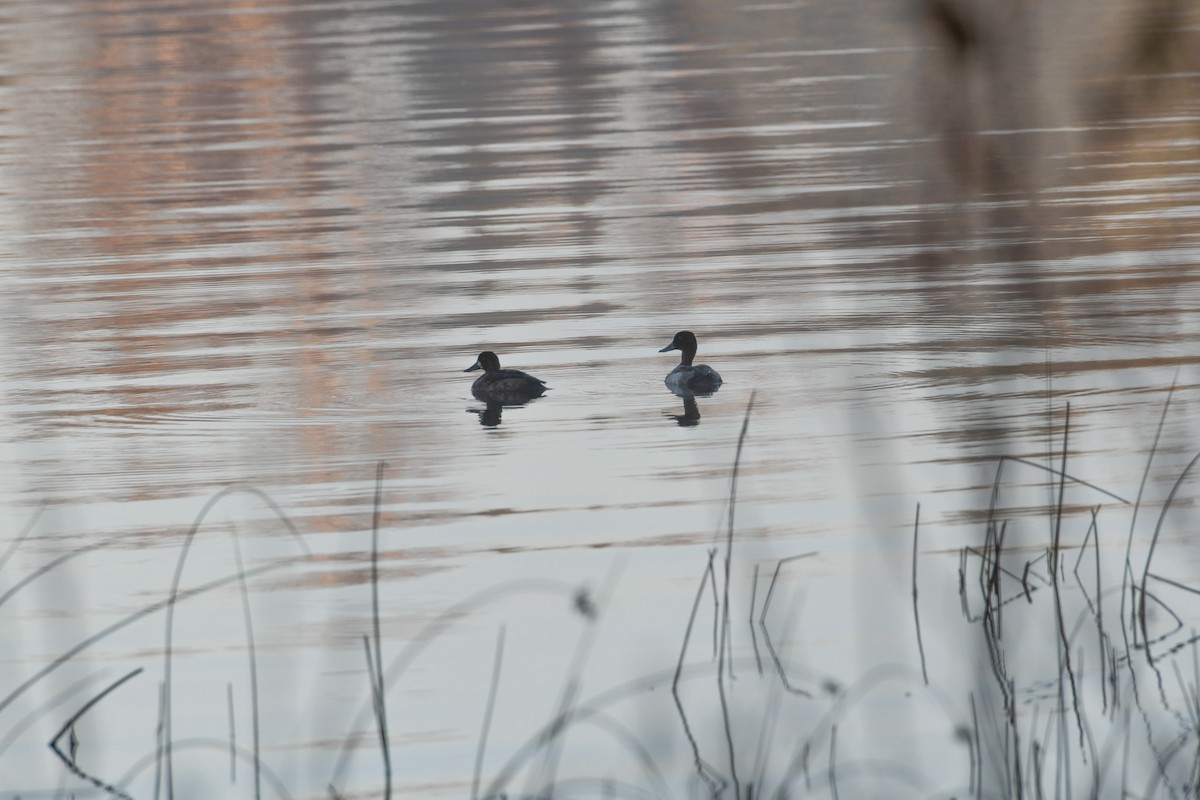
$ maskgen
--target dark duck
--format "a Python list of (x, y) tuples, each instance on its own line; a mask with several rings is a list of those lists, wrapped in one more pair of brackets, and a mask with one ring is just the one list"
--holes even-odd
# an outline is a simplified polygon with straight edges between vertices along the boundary
[(519, 370), (501, 368), (498, 356), (493, 351), (483, 351), (478, 357), (475, 363), (463, 371), (468, 372), (482, 369), (483, 373), (472, 383), (472, 395), (481, 400), (509, 404), (519, 404), (541, 396), (548, 388), (545, 382)]

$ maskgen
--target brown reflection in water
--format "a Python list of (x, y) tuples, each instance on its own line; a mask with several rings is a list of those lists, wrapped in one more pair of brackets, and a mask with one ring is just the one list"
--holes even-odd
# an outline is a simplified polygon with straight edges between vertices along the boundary
[[(929, 292), (931, 318), (942, 319), (967, 311), (986, 324), (992, 340), (973, 363), (935, 367), (922, 375), (944, 385), (979, 385), (1004, 376), (1026, 376), (1033, 391), (1048, 390), (1056, 378), (1082, 374), (1086, 383), (1103, 385), (1129, 369), (1160, 367), (1165, 387), (1174, 368), (1196, 362), (1186, 349), (1174, 346), (1188, 339), (1189, 291), (1197, 279), (1187, 257), (1170, 254), (1177, 247), (1194, 247), (1200, 228), (1194, 187), (1200, 177), (1200, 81), (1199, 8), (1172, 3), (1120, 2), (1049, 4), (928, 0), (921, 4), (923, 55), (920, 76), (930, 89), (915, 109), (929, 121), (934, 156), (914, 164), (936, 177), (927, 183), (928, 200), (953, 203), (951, 212), (922, 224), (923, 233), (951, 248), (920, 255), (932, 277), (995, 261), (984, 272), (1006, 278), (985, 294), (958, 287), (947, 293)], [(1014, 419), (993, 406), (973, 406), (965, 431), (946, 430), (945, 436), (1001, 443), (1039, 428), (1045, 434), (1062, 422), (1060, 401), (1047, 419)], [(1057, 259), (1078, 259), (1074, 269), (1050, 266)], [(1107, 258), (1110, 268), (1096, 268), (1082, 258)], [(1011, 352), (1028, 352), (1030, 360), (1013, 363)], [(995, 313), (1024, 303), (1016, 315)]]
[[(1194, 76), (1200, 69), (1199, 9), (1171, 2), (1109, 0), (1095, 4), (986, 3), (969, 0), (927, 0), (919, 6), (921, 41), (926, 47), (920, 77), (928, 89), (915, 111), (929, 122), (940, 157), (914, 166), (936, 169), (932, 187), (942, 200), (983, 205), (977, 212), (965, 206), (957, 217), (959, 235), (977, 235), (983, 230), (1005, 233), (1018, 248), (1010, 254), (1013, 261), (1125, 250), (1131, 243), (1111, 240), (1110, 203), (1125, 194), (1128, 203), (1143, 207), (1154, 200), (1137, 187), (1114, 186), (1105, 192), (1102, 185), (1115, 179), (1153, 181), (1184, 170), (1195, 175), (1198, 87)], [(1176, 237), (1157, 227), (1137, 247), (1169, 245)], [(1090, 184), (1100, 186), (1066, 206), (1061, 192), (1076, 192)], [(1173, 207), (1181, 198), (1169, 190), (1157, 196)], [(1197, 220), (1193, 213), (1185, 231), (1194, 236)], [(1179, 144), (1184, 134), (1194, 140), (1181, 151)], [(1104, 202), (1089, 206), (1090, 197)]]
[[(79, 92), (61, 92), (56, 111), (72, 120), (67, 126), (29, 124), (45, 132), (25, 156), (35, 163), (26, 191), (38, 197), (37, 229), (68, 237), (39, 240), (39, 259), (52, 264), (47, 250), (59, 250), (55, 275), (71, 275), (70, 285), (42, 284), (29, 300), (54, 318), (26, 333), (39, 358), (31, 364), (30, 381), (56, 377), (81, 381), (88, 411), (113, 420), (201, 413), (220, 418), (282, 396), (299, 415), (330, 405), (341, 390), (339, 376), (354, 374), (378, 393), (391, 382), (385, 366), (370, 356), (371, 322), (387, 313), (379, 290), (383, 274), (354, 255), (365, 247), (353, 221), (361, 204), (342, 165), (348, 145), (324, 109), (322, 95), (337, 77), (301, 46), (334, 11), (301, 14), (258, 1), (211, 3), (196, 7), (106, 1), (56, 20), (89, 45), (76, 51), (68, 68), (80, 81)], [(296, 441), (279, 447), (269, 435), (244, 434), (203, 455), (207, 461), (244, 462), (251, 447), (260, 466), (274, 458), (322, 464), (343, 445), (334, 427), (303, 425)], [(152, 467), (158, 444), (127, 436), (110, 469), (134, 472)], [(32, 414), (28, 428), (52, 434), (62, 416), (57, 408), (51, 416)], [(396, 442), (394, 428), (381, 425), (367, 435), (386, 453)], [(336, 327), (319, 322), (334, 306), (362, 324)], [(174, 494), (179, 488), (149, 483), (136, 487), (136, 498)], [(99, 372), (119, 385), (98, 396), (92, 389)], [(73, 243), (79, 233), (88, 233), (85, 249)]]
[[(796, 331), (851, 329), (874, 337), (857, 350), (971, 351), (980, 361), (935, 368), (921, 378), (974, 384), (987, 374), (1038, 374), (1042, 360), (996, 366), (1002, 350), (1085, 345), (1120, 321), (1151, 343), (1174, 344), (1187, 334), (1178, 323), (1141, 330), (1166, 310), (1184, 319), (1193, 275), (1178, 264), (1121, 266), (1081, 277), (1049, 262), (1067, 257), (1165, 251), (1197, 240), (1197, 10), (1161, 0), (1057, 4), (932, 0), (902, 7), (879, 0), (811, 7), (776, 3), (744, 8), (710, 0), (610, 11), (581, 4), (432, 2), (357, 10), (311, 3), (296, 11), (259, 0), (229, 0), (193, 7), (109, 0), (38, 20), (62, 61), (54, 74), (37, 70), (47, 57), (17, 48), (29, 76), (13, 105), (22, 128), (39, 136), (17, 146), (32, 256), (26, 384), (68, 378), (43, 394), (115, 420), (270, 409), (309, 419), (346, 398), (389, 398), (430, 331), (482, 328), (500, 340), (530, 342), (521, 326), (548, 320), (653, 320), (667, 304), (701, 315), (729, 312), (725, 340), (752, 339), (760, 351)], [(264, 430), (228, 438), (204, 459), (243, 462), (251, 451), (256, 467), (328, 483), (355, 476), (377, 455), (396, 459), (439, 441), (437, 431), (367, 422), (357, 426), (305, 425), (287, 442)], [(866, 300), (908, 292), (920, 298), (909, 305), (815, 320), (810, 285), (830, 276), (859, 285)], [(503, 291), (505, 280), (486, 273), (491, 264), (535, 273), (529, 292), (556, 292), (555, 300), (500, 309), (470, 305)], [(112, 469), (150, 470), (156, 446), (129, 440)], [(51, 435), (75, 409), (23, 417), (25, 439)], [(1137, 356), (1072, 358), (1064, 370), (1108, 370), (1147, 359)], [(559, 267), (638, 266), (609, 284), (600, 270), (563, 279)], [(899, 325), (920, 330), (919, 342), (895, 345), (887, 334)], [(862, 250), (830, 267), (805, 254)], [(741, 309), (771, 300), (770, 319)], [(870, 291), (875, 281), (904, 283), (902, 291)], [(137, 496), (178, 491), (150, 481)], [(32, 103), (33, 94), (50, 89), (54, 104)], [(687, 267), (725, 260), (719, 272)], [(426, 299), (444, 304), (423, 317)]]

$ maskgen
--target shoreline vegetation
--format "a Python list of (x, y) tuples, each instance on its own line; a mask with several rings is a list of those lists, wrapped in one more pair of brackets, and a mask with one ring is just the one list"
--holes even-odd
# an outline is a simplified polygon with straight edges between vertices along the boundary
[[(793, 563), (821, 558), (817, 551), (790, 554), (769, 563), (739, 563), (737, 536), (738, 474), (750, 436), (754, 396), (746, 407), (730, 472), (727, 516), (720, 539), (699, 566), (690, 614), (668, 635), (681, 637), (677, 662), (585, 697), (582, 677), (616, 581), (617, 568), (595, 592), (558, 580), (517, 579), (483, 588), (440, 612), (407, 642), (387, 642), (380, 623), (380, 513), (387, 466), (377, 464), (371, 529), (370, 616), (361, 627), (362, 704), (336, 750), (335, 767), (323, 785), (296, 785), (296, 777), (277, 773), (260, 742), (259, 649), (248, 581), (313, 558), (304, 538), (267, 492), (235, 485), (213, 494), (181, 541), (169, 593), (90, 633), (22, 678), (9, 669), (0, 688), (0, 756), (36, 725), (55, 725), (48, 744), (61, 766), (57, 794), (127, 798), (188, 796), (185, 777), (175, 774), (178, 754), (210, 749), (228, 754), (231, 790), (240, 796), (353, 798), (412, 795), (398, 786), (392, 758), (403, 746), (390, 729), (389, 708), (406, 672), (431, 644), (471, 615), (509, 595), (532, 592), (559, 598), (582, 625), (553, 713), (526, 742), (499, 755), (490, 739), (505, 678), (506, 626), (497, 629), (474, 755), (461, 769), (471, 798), (626, 797), (784, 798), (793, 796), (1010, 798), (1191, 797), (1200, 792), (1200, 639), (1180, 601), (1200, 592), (1156, 569), (1159, 541), (1200, 454), (1179, 473), (1160, 508), (1141, 505), (1171, 404), (1168, 391), (1137, 493), (1125, 497), (1074, 476), (1070, 459), (1070, 405), (1064, 407), (1055, 463), (1000, 456), (978, 540), (957, 552), (957, 599), (970, 641), (955, 661), (929, 657), (928, 641), (941, 633), (922, 620), (922, 610), (951, 600), (928, 595), (921, 578), (947, 562), (945, 554), (921, 551), (920, 505), (913, 516), (910, 571), (913, 649), (899, 660), (846, 679), (814, 673), (787, 649), (788, 624), (795, 614), (781, 590)], [(175, 670), (175, 609), (200, 595), (232, 588), (240, 595), (246, 666), (228, 682), (229, 741), (192, 737), (173, 720), (173, 698), (187, 690)], [(246, 492), (268, 507), (297, 546), (297, 556), (247, 567), (236, 528), (230, 538), (236, 570), (185, 590), (182, 581), (194, 538), (226, 497)], [(95, 709), (114, 702), (158, 675), (155, 748), (116, 773), (85, 758), (76, 725)], [(80, 681), (18, 721), (9, 710), (24, 694), (49, 688), (48, 677), (135, 621), (158, 617), (163, 625), (161, 654), (113, 679)], [(885, 690), (896, 696), (921, 696), (938, 712), (921, 720), (923, 748), (940, 741), (941, 776), (894, 758), (869, 758), (856, 743), (863, 717), (890, 731), (874, 705)], [(1000, 510), (1004, 483), (1018, 473), (1043, 480), (1053, 500), (1045, 507), (1049, 536), (1039, 543)], [(0, 606), (83, 554), (115, 544), (115, 536), (68, 552), (17, 579), (5, 567), (37, 525), (39, 511), (0, 555)], [(612, 770), (600, 763), (587, 773), (563, 765), (575, 730), (596, 725), (604, 730), (633, 767)], [(669, 686), (672, 722), (649, 736), (617, 721), (613, 709), (661, 702)], [(1129, 508), (1131, 523), (1120, 539), (1105, 525), (1104, 504)], [(352, 774), (353, 761), (378, 758), (374, 781)], [(2, 799), (45, 791), (32, 786), (0, 788)], [(234, 679), (249, 688), (247, 708), (234, 703)], [(250, 741), (239, 740), (234, 718), (250, 721)], [(753, 574), (745, 598), (735, 577)], [(669, 729), (675, 741), (665, 745), (660, 731)], [(946, 775), (966, 778), (946, 787)]]

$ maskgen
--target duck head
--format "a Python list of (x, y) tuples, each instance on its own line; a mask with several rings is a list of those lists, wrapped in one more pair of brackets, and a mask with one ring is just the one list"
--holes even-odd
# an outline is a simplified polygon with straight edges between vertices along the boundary
[(669, 344), (658, 352), (667, 352), (675, 350), (681, 351), (681, 363), (685, 365), (691, 365), (695, 356), (697, 348), (697, 341), (695, 335), (690, 331), (684, 330), (676, 333), (670, 344)]
[(493, 372), (500, 369), (500, 362), (498, 357), (493, 351), (483, 351), (478, 357), (475, 363), (471, 366), (465, 369), (464, 372), (469, 372), (482, 369), (486, 372)]

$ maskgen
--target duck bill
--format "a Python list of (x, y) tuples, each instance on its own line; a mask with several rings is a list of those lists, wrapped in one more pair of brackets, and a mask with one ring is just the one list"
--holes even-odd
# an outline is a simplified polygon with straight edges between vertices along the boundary
[(678, 349), (673, 342), (665, 347), (658, 351), (658, 352), (662, 353), (672, 351)]
[(472, 365), (464, 370), (464, 372), (469, 372), (481, 369), (481, 365), (478, 360)]

